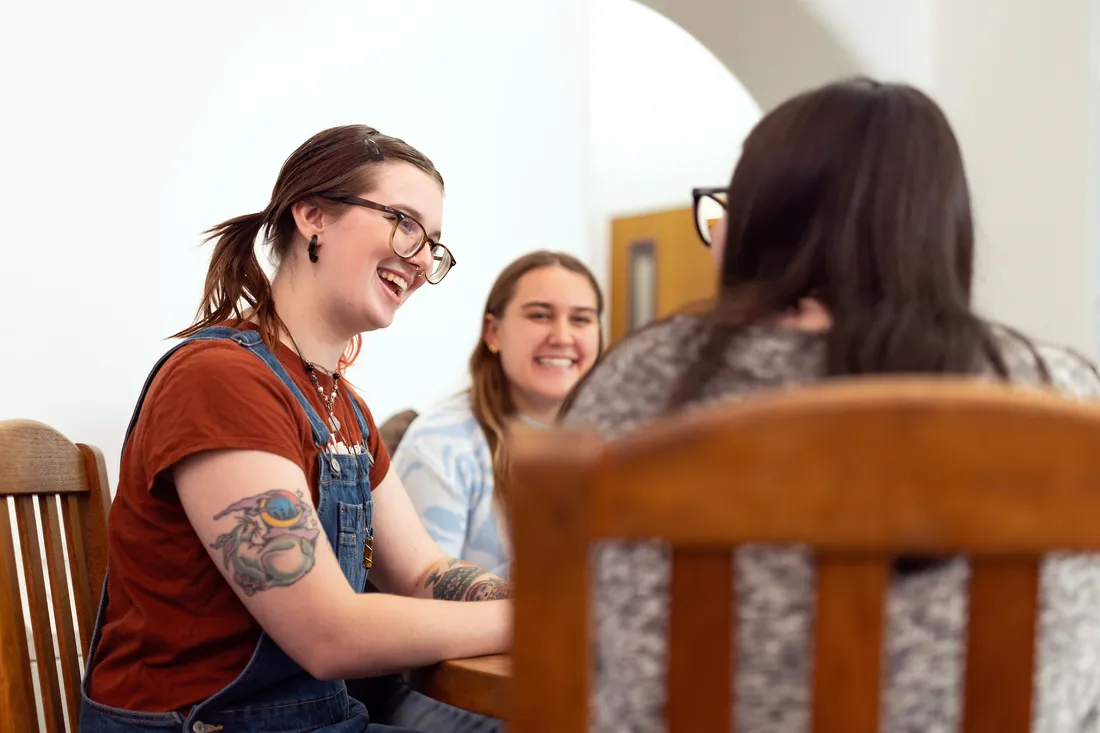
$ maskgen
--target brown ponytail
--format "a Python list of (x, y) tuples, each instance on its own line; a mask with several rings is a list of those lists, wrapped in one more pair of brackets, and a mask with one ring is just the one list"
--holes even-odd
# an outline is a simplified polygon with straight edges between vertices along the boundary
[(203, 233), (207, 235), (205, 242), (216, 241), (207, 273), (202, 300), (195, 324), (174, 335), (179, 338), (185, 338), (209, 326), (226, 322), (237, 323), (243, 321), (245, 308), (252, 309), (265, 343), (273, 344), (278, 338), (279, 323), (275, 314), (270, 284), (256, 256), (256, 239), (266, 224), (263, 212), (236, 217), (221, 223)]
[[(333, 204), (330, 199), (363, 194), (371, 189), (379, 164), (398, 161), (408, 163), (429, 174), (443, 187), (443, 179), (429, 159), (403, 141), (362, 125), (350, 125), (323, 130), (301, 146), (283, 163), (269, 203), (264, 212), (235, 217), (206, 230), (204, 242), (215, 241), (205, 283), (202, 301), (193, 324), (172, 337), (185, 338), (211, 326), (222, 324), (236, 325), (245, 320), (246, 311), (250, 310), (265, 344), (273, 349), (284, 327), (276, 311), (269, 280), (260, 265), (256, 252), (257, 238), (263, 233), (262, 244), (272, 247), (272, 260), (277, 265), (285, 259), (298, 232), (291, 208), (300, 201), (308, 201), (337, 212), (343, 206)], [(360, 351), (361, 339), (356, 335), (341, 358), (340, 369), (346, 368)]]

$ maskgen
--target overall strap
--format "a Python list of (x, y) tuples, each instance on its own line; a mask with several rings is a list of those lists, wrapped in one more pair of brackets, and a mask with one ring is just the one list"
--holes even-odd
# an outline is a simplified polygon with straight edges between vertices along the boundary
[(357, 396), (349, 390), (349, 396), (362, 438), (362, 444), (363, 450), (367, 457), (370, 466), (374, 466), (374, 456), (368, 451), (369, 437), (370, 433), (368, 424), (359, 405), (359, 400)]
[(283, 365), (275, 355), (263, 342), (258, 332), (254, 331), (242, 332), (242, 336), (251, 338), (235, 339), (259, 358), (269, 367), (292, 394), (299, 403), (308, 418), (311, 428), (315, 445), (322, 449), (330, 443), (331, 435), (327, 426), (311, 403), (291, 377)]

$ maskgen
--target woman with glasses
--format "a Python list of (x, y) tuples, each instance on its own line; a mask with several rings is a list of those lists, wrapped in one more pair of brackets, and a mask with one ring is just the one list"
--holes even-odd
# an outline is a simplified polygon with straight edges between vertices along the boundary
[[(971, 374), (1026, 384), (1048, 384), (1066, 394), (1095, 400), (1100, 394), (1100, 377), (1092, 364), (1065, 349), (1037, 343), (976, 313), (971, 301), (975, 236), (960, 148), (946, 118), (934, 101), (912, 87), (857, 80), (833, 84), (796, 96), (765, 116), (748, 135), (728, 188), (695, 191), (698, 231), (720, 267), (719, 295), (708, 312), (674, 316), (629, 335), (596, 366), (564, 411), (564, 424), (589, 426), (614, 437), (661, 416), (721, 400), (741, 399), (774, 388), (793, 388), (827, 378), (890, 373)], [(795, 549), (745, 548), (738, 551), (736, 726), (741, 733), (784, 733), (807, 730), (815, 580), (809, 557)], [(961, 559), (902, 558), (896, 565), (889, 604), (883, 732), (959, 730), (961, 665), (966, 629), (967, 564)], [(599, 731), (661, 731), (669, 560), (660, 547), (620, 544), (604, 550), (597, 563), (596, 603), (599, 668), (595, 704)], [(1094, 660), (1100, 651), (1100, 562), (1094, 556), (1051, 559), (1044, 568), (1035, 732), (1054, 733), (1091, 729), (1100, 714), (1100, 673)]]
[(536, 251), (516, 259), (501, 272), (489, 292), (482, 317), (482, 331), (469, 361), (471, 388), (442, 402), (415, 419), (394, 454), (394, 465), (431, 536), (448, 553), (508, 577), (511, 563), (510, 544), (504, 520), (504, 508), (507, 502), (507, 436), (516, 424), (539, 430), (552, 425), (567, 394), (595, 362), (602, 348), (601, 318), (604, 300), (595, 277), (581, 261), (565, 253)]
[[(348, 696), (344, 679), (386, 674), (451, 658), (503, 652), (510, 633), (510, 588), (503, 580), (441, 551), (424, 529), (395, 472), (368, 408), (341, 376), (358, 352), (360, 333), (389, 326), (397, 309), (425, 283), (439, 284), (456, 261), (440, 239), (443, 181), (430, 160), (402, 141), (361, 125), (323, 130), (296, 150), (283, 164), (266, 209), (225, 221), (208, 232), (215, 244), (197, 320), (151, 371), (130, 423), (108, 530), (108, 572), (89, 656), (80, 721), (81, 731), (238, 730), (397, 731), (377, 723), (401, 719), (413, 731), (495, 730), (496, 722), (435, 704), (403, 687), (369, 717), (364, 704)], [(259, 264), (254, 245), (261, 234), (278, 268), (270, 283)], [(368, 576), (380, 593), (363, 593)]]

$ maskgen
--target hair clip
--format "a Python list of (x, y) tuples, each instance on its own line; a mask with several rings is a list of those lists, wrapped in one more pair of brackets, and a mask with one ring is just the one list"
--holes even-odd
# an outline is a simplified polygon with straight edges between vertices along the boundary
[(368, 136), (364, 139), (372, 148), (370, 155), (371, 161), (380, 162), (384, 160), (384, 156), (378, 143)]

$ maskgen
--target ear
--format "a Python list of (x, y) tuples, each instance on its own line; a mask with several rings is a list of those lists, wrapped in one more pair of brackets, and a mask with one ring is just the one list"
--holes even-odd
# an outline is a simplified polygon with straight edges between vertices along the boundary
[(292, 205), (292, 212), (298, 231), (307, 242), (313, 236), (321, 233), (324, 226), (324, 211), (317, 205), (303, 201), (299, 201)]
[(500, 346), (499, 325), (499, 321), (493, 314), (485, 314), (482, 336), (482, 341), (492, 349), (494, 348), (499, 350)]

